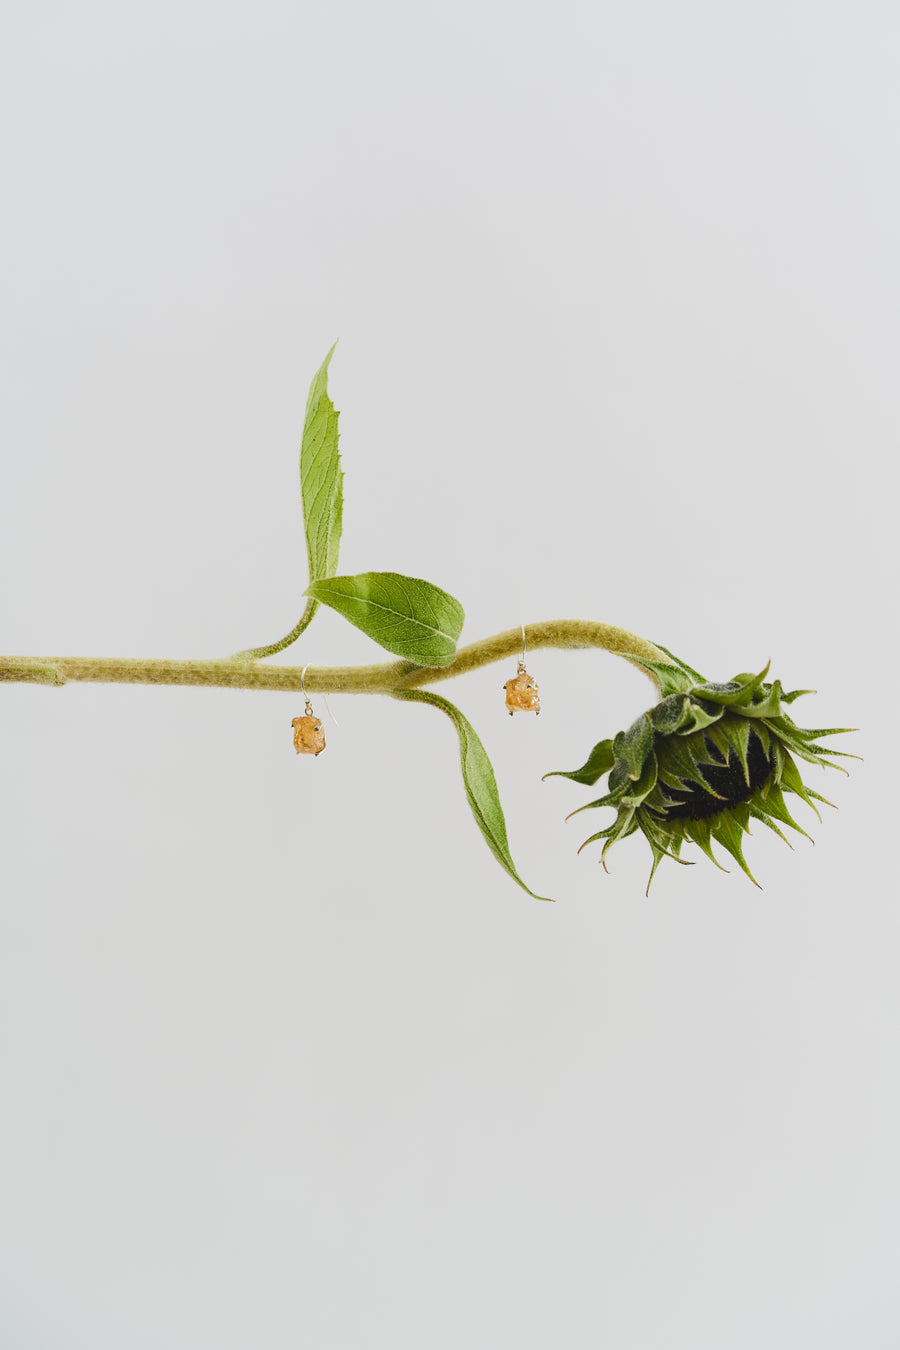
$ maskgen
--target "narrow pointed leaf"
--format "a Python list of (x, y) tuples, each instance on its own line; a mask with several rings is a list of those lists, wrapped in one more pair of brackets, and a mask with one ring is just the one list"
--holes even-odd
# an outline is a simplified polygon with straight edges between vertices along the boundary
[(719, 870), (727, 871), (717, 859), (712, 851), (710, 823), (707, 819), (685, 820), (684, 829), (686, 837), (696, 843)]
[(391, 572), (369, 572), (353, 576), (333, 577), (316, 582), (305, 592), (315, 600), (328, 605), (388, 651), (423, 667), (444, 667), (452, 662), (464, 620), (464, 607), (452, 596), (430, 582)]
[(607, 854), (615, 843), (637, 831), (639, 822), (636, 815), (631, 813), (623, 816), (614, 833), (606, 841), (601, 853), (601, 863), (604, 869), (608, 871), (605, 860)]
[(789, 811), (780, 787), (774, 784), (770, 784), (765, 796), (758, 803), (758, 809), (774, 819), (788, 826), (812, 841), (811, 836), (798, 824)]
[(667, 656), (684, 672), (691, 677), (694, 683), (701, 684), (705, 682), (705, 677), (686, 663), (672, 653), (669, 649), (658, 643), (653, 644)]
[(665, 747), (665, 756), (659, 770), (660, 780), (667, 786), (679, 792), (693, 782), (706, 791), (710, 791), (708, 782), (701, 770), (697, 757), (705, 752), (692, 745), (689, 741), (678, 738), (672, 738)]
[[(698, 683), (702, 683), (702, 677), (695, 678), (695, 673), (680, 663), (675, 664), (676, 658), (672, 657), (673, 665), (633, 655), (629, 655), (627, 659), (633, 664), (641, 668), (652, 675), (658, 683), (662, 697), (686, 692)], [(664, 647), (659, 649), (665, 651)]]
[(702, 697), (725, 706), (742, 705), (750, 700), (755, 692), (762, 686), (770, 666), (769, 662), (764, 669), (757, 674), (741, 675), (735, 676), (733, 680), (723, 683), (708, 682), (697, 691)]
[(585, 763), (581, 768), (571, 771), (552, 771), (542, 776), (544, 780), (552, 776), (562, 776), (584, 785), (593, 785), (601, 776), (612, 768), (615, 759), (612, 739), (606, 739), (596, 744), (591, 751)]
[[(799, 733), (805, 741), (812, 741), (824, 736), (828, 736), (838, 734), (846, 734), (858, 731), (858, 728), (822, 728), (814, 729), (798, 728), (794, 726), (792, 728), (796, 734)], [(852, 757), (859, 758), (858, 756), (850, 756)]]
[(776, 680), (762, 698), (755, 697), (751, 702), (741, 705), (740, 710), (743, 716), (762, 719), (775, 719), (781, 714), (781, 702), (782, 692), (780, 682)]
[(695, 693), (687, 702), (686, 714), (690, 715), (690, 721), (686, 723), (680, 734), (688, 735), (694, 731), (702, 730), (720, 720), (723, 714), (722, 708), (714, 703), (698, 698)]
[(728, 813), (723, 813), (716, 818), (713, 831), (716, 841), (729, 852), (754, 885), (761, 889), (745, 860), (742, 849), (742, 834), (746, 829), (749, 818), (749, 808), (739, 806), (734, 808)]
[(767, 814), (751, 804), (750, 809), (750, 817), (761, 822), (777, 835), (788, 847), (793, 849), (793, 846), (787, 837)]
[(405, 690), (396, 692), (395, 698), (421, 702), (437, 707), (453, 721), (459, 737), (460, 759), (464, 787), (471, 811), (488, 846), (503, 869), (524, 890), (535, 899), (546, 900), (550, 898), (536, 895), (524, 882), (517, 872), (510, 853), (504, 815), (499, 798), (494, 772), (490, 760), (478, 735), (460, 710), (444, 698), (425, 690)]
[(623, 765), (629, 779), (635, 781), (640, 777), (644, 762), (651, 749), (653, 741), (653, 730), (651, 716), (647, 713), (643, 713), (624, 731), (617, 733), (612, 743), (616, 760)]
[(566, 817), (567, 821), (583, 811), (596, 808), (610, 806), (618, 807), (621, 797), (621, 793), (615, 792), (606, 794), (606, 795), (594, 801), (586, 803), (569, 813)]
[(692, 719), (690, 711), (690, 700), (683, 695), (670, 695), (658, 703), (650, 710), (654, 731), (660, 734), (668, 736), (688, 725)]
[(328, 369), (336, 344), (330, 350), (310, 386), (302, 435), (300, 461), (301, 490), (309, 563), (310, 582), (334, 575), (337, 570), (342, 523), (343, 497), (343, 479), (338, 448), (338, 415), (327, 391)]
[(608, 841), (603, 850), (603, 856), (611, 844), (634, 833), (640, 827), (635, 812), (629, 808), (624, 808), (610, 826), (594, 834), (584, 841), (578, 851), (579, 855), (588, 845), (598, 840), (603, 839)]
[[(301, 498), (307, 549), (310, 582), (333, 575), (337, 569), (342, 528), (343, 480), (338, 449), (338, 414), (327, 393), (327, 377), (329, 365), (337, 344), (334, 344), (314, 377), (309, 390), (301, 442), (300, 461)], [(284, 650), (295, 642), (310, 624), (318, 608), (317, 601), (310, 599), (293, 629), (279, 641), (237, 653), (235, 659), (261, 659)]]
[(637, 807), (646, 799), (656, 785), (658, 773), (658, 767), (656, 755), (651, 749), (645, 761), (639, 778), (621, 795), (620, 800), (623, 806)]
[(785, 753), (783, 757), (783, 761), (780, 785), (801, 798), (815, 813), (821, 821), (821, 816), (816, 808), (811, 794), (803, 782), (799, 770), (793, 760)]

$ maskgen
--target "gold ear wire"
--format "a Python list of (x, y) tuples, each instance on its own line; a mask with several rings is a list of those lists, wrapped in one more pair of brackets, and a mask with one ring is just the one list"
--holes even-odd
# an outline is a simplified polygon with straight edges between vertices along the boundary
[(306, 672), (308, 669), (308, 664), (303, 667), (300, 677), (301, 691), (305, 701), (305, 711), (307, 716), (313, 715), (312, 707), (308, 696), (306, 692), (304, 680)]

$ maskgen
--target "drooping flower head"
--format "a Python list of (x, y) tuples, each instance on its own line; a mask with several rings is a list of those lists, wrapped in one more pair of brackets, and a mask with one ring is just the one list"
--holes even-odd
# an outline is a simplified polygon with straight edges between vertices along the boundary
[(647, 891), (660, 862), (666, 856), (684, 864), (679, 852), (685, 841), (696, 843), (718, 867), (711, 843), (720, 843), (756, 885), (740, 846), (751, 819), (759, 820), (788, 842), (779, 825), (807, 834), (792, 817), (784, 799), (787, 792), (800, 797), (818, 815), (815, 800), (833, 804), (803, 783), (795, 758), (838, 769), (829, 757), (843, 754), (817, 743), (819, 738), (850, 730), (845, 728), (807, 730), (796, 726), (784, 707), (811, 690), (783, 691), (779, 681), (765, 683), (768, 665), (757, 675), (741, 673), (726, 683), (709, 683), (697, 672), (671, 656), (672, 665), (631, 657), (659, 680), (662, 700), (612, 739), (597, 743), (582, 768), (556, 774), (590, 786), (608, 772), (608, 793), (577, 810), (611, 805), (617, 812), (614, 823), (585, 840), (583, 846), (603, 839), (602, 863), (613, 843), (641, 829), (654, 855)]

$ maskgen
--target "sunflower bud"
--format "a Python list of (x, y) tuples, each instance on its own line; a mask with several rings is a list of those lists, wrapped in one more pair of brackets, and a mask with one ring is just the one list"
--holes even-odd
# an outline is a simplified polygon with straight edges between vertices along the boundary
[(795, 758), (838, 769), (829, 757), (842, 753), (817, 744), (818, 738), (851, 730), (846, 728), (807, 730), (796, 726), (784, 707), (811, 690), (783, 691), (779, 682), (765, 683), (768, 666), (757, 675), (742, 673), (726, 683), (711, 683), (673, 657), (674, 665), (641, 661), (659, 680), (663, 699), (613, 739), (598, 742), (582, 768), (558, 774), (591, 786), (608, 771), (608, 793), (578, 810), (611, 805), (617, 812), (614, 823), (587, 839), (582, 846), (603, 839), (602, 864), (612, 844), (640, 829), (650, 844), (653, 860), (647, 891), (663, 856), (685, 864), (679, 853), (685, 841), (696, 843), (716, 866), (721, 866), (712, 852), (713, 840), (723, 847), (757, 886), (743, 855), (742, 840), (752, 818), (761, 821), (788, 843), (780, 824), (806, 835), (787, 809), (785, 794), (797, 795), (818, 815), (815, 800), (833, 804), (803, 783)]

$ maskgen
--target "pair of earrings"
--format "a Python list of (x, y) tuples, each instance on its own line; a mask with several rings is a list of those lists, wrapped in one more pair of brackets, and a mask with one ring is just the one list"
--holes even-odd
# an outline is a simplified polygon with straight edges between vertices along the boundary
[(298, 754), (311, 754), (317, 757), (325, 748), (326, 743), (322, 722), (314, 713), (304, 686), (303, 678), (308, 667), (304, 667), (301, 673), (301, 690), (305, 699), (305, 714), (292, 720), (294, 748)]
[[(506, 707), (510, 716), (519, 711), (540, 712), (539, 686), (527, 671), (525, 662), (526, 650), (524, 624), (522, 630), (522, 653), (517, 665), (517, 675), (505, 683)], [(301, 672), (301, 690), (305, 699), (305, 714), (292, 720), (294, 748), (298, 754), (311, 754), (317, 757), (326, 747), (323, 724), (315, 714), (304, 686), (304, 677), (307, 667)]]
[(532, 711), (536, 714), (540, 713), (539, 687), (533, 678), (527, 672), (525, 663), (526, 643), (524, 625), (522, 625), (522, 652), (518, 662), (516, 676), (505, 683), (506, 707), (510, 716), (519, 711)]

